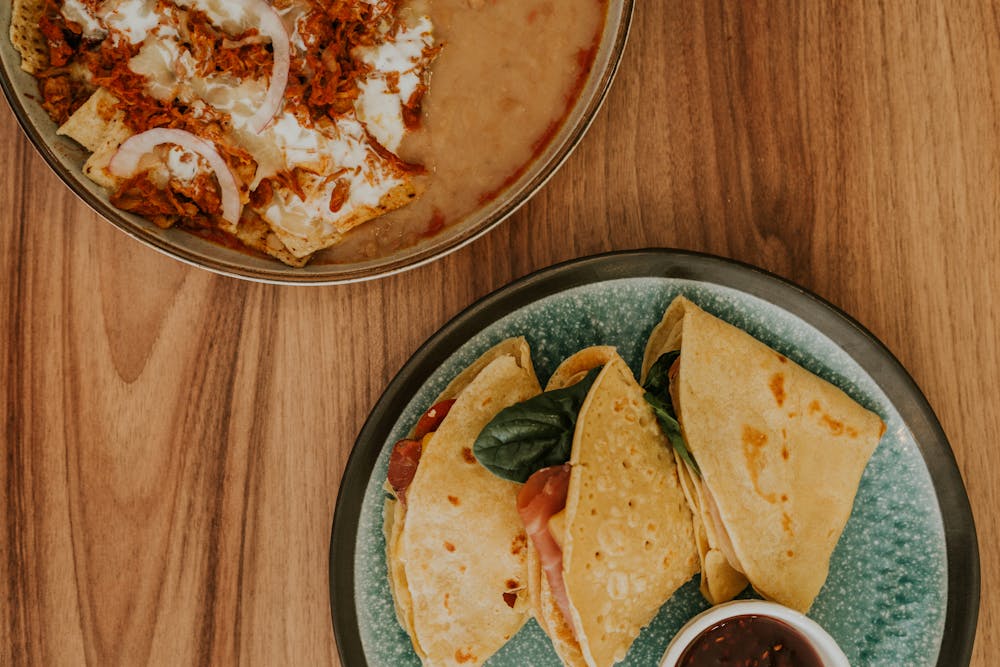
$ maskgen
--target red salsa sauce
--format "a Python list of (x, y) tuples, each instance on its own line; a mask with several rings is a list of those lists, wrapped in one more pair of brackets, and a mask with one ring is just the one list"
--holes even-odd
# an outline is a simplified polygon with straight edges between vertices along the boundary
[(742, 615), (727, 619), (706, 629), (693, 640), (678, 660), (676, 667), (824, 667), (823, 661), (804, 634), (790, 625), (773, 617), (757, 615)]

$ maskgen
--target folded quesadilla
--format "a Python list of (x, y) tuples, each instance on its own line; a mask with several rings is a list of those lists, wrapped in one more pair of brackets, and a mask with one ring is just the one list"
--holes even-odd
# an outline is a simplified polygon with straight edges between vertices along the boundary
[(685, 495), (691, 508), (702, 569), (702, 593), (713, 605), (731, 599), (749, 582), (761, 596), (801, 611), (808, 610), (827, 578), (830, 558), (849, 517), (863, 471), (886, 428), (878, 416), (862, 407), (838, 388), (806, 370), (739, 329), (707, 313), (683, 297), (676, 298), (650, 336), (643, 361), (642, 384), (659, 398), (652, 400), (660, 417), (677, 425), (672, 439)]
[(541, 392), (531, 361), (529, 348), (524, 338), (511, 338), (489, 350), (448, 385), (410, 433), (394, 447), (389, 463), (385, 517), (388, 569), (397, 615), (424, 665), (480, 665), (512, 637), (529, 617), (526, 534), (515, 507), (519, 485), (495, 476), (477, 464), (471, 449), (478, 433), (502, 409)]
[[(518, 498), (518, 507), (531, 542), (528, 581), (535, 618), (551, 639), (564, 665), (609, 666), (623, 659), (638, 634), (676, 590), (698, 571), (698, 559), (694, 543), (692, 520), (679, 483), (671, 450), (630, 369), (612, 347), (593, 347), (571, 356), (556, 370), (544, 394), (502, 412), (476, 442), (476, 455), (494, 469), (506, 467), (521, 477), (530, 471), (521, 465), (538, 443), (548, 442), (551, 458), (535, 457), (534, 468), (540, 462), (549, 464), (530, 474)], [(499, 442), (522, 456), (520, 461), (491, 454)]]

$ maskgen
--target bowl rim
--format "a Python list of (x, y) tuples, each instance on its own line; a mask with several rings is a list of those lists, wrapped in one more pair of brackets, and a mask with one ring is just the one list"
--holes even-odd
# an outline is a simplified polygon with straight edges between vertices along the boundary
[(771, 601), (752, 599), (731, 601), (711, 607), (688, 621), (677, 633), (668, 645), (659, 667), (674, 667), (684, 651), (702, 632), (723, 621), (740, 616), (752, 615), (770, 617), (784, 622), (800, 632), (816, 650), (825, 667), (850, 667), (850, 663), (836, 642), (821, 625), (801, 612)]
[[(346, 265), (356, 267), (330, 273), (286, 266), (274, 258), (260, 259), (267, 266), (249, 267), (236, 258), (212, 257), (175, 243), (140, 222), (141, 218), (119, 210), (87, 187), (80, 169), (65, 167), (51, 143), (44, 138), (42, 131), (32, 120), (23, 98), (33, 99), (35, 91), (21, 91), (13, 79), (20, 70), (20, 57), (7, 36), (12, 5), (7, 4), (0, 12), (8, 18), (0, 27), (6, 40), (0, 51), (0, 88), (22, 131), (47, 165), (66, 186), (95, 213), (123, 233), (158, 252), (188, 265), (220, 275), (260, 283), (291, 286), (306, 285), (321, 286), (362, 282), (390, 276), (423, 266), (446, 256), (472, 243), (497, 227), (537, 194), (560, 169), (584, 137), (601, 109), (619, 69), (627, 45), (633, 19), (635, 0), (608, 0), (608, 8), (602, 35), (610, 45), (608, 60), (598, 79), (587, 86), (592, 91), (585, 97), (586, 88), (564, 118), (559, 132), (543, 153), (529, 162), (530, 167), (502, 192), (511, 198), (490, 211), (488, 204), (482, 220), (473, 224), (440, 247), (430, 246), (376, 266), (363, 262)], [(607, 33), (609, 22), (617, 22), (617, 30), (612, 34)], [(616, 2), (620, 2), (620, 12), (612, 14)]]

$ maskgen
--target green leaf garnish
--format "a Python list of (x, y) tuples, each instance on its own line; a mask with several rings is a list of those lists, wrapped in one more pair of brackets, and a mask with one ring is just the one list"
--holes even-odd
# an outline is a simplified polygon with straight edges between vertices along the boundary
[(582, 380), (570, 387), (549, 391), (506, 408), (497, 414), (480, 433), (473, 446), (474, 454), (481, 464), (497, 476), (507, 480), (523, 483), (536, 471), (549, 466), (563, 464), (570, 459), (573, 436), (580, 409), (602, 366), (590, 370)]
[(671, 351), (660, 356), (650, 369), (643, 387), (645, 391), (644, 398), (652, 408), (662, 431), (683, 461), (700, 476), (700, 470), (693, 457), (687, 448), (676, 415), (669, 389), (670, 384), (669, 370), (680, 354), (680, 351)]
[(652, 407), (662, 430), (681, 459), (686, 463), (700, 476), (700, 470), (686, 446), (678, 422), (669, 412), (673, 410), (670, 405), (665, 403), (651, 393), (646, 392), (643, 397)]

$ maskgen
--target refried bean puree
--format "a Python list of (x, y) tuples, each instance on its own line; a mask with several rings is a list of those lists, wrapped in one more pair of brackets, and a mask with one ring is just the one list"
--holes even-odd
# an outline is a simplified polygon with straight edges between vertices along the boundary
[(444, 45), (432, 67), (429, 91), (423, 100), (422, 128), (409, 134), (398, 152), (405, 160), (426, 166), (428, 174), (420, 179), (426, 189), (416, 201), (356, 229), (339, 245), (319, 253), (312, 263), (334, 263), (380, 256), (409, 245), (472, 212), (527, 166), (564, 120), (586, 76), (604, 28), (608, 0), (412, 0), (403, 10), (432, 16), (437, 43)]

